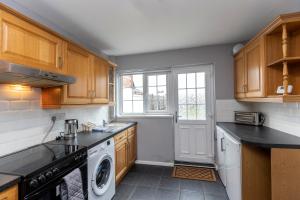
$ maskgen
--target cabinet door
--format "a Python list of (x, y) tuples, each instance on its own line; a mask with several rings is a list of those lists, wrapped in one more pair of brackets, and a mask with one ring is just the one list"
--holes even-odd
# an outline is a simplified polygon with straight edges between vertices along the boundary
[(104, 60), (96, 57), (94, 57), (93, 66), (91, 72), (92, 77), (93, 96), (92, 103), (107, 103), (109, 102), (108, 91), (109, 90), (108, 85), (109, 67), (108, 63)]
[(86, 104), (91, 102), (91, 98), (90, 73), (91, 55), (86, 51), (76, 46), (71, 44), (67, 44), (66, 55), (67, 73), (72, 76), (76, 77), (76, 83), (64, 86), (63, 91), (63, 104)]
[(16, 185), (12, 187), (7, 189), (2, 192), (0, 192), (0, 200), (18, 200), (18, 186)]
[(245, 48), (244, 53), (245, 58), (246, 80), (246, 97), (262, 97), (264, 96), (263, 79), (264, 70), (263, 63), (263, 50), (262, 46), (264, 41), (260, 38), (251, 43)]
[(224, 185), (226, 186), (226, 178), (225, 161), (225, 142), (224, 133), (222, 129), (218, 127), (217, 128), (217, 159), (218, 171), (221, 179)]
[(128, 166), (132, 166), (134, 164), (137, 157), (137, 142), (136, 129), (137, 128), (133, 127), (128, 130)]
[(118, 184), (121, 180), (125, 174), (127, 170), (127, 140), (123, 140), (116, 144), (115, 145), (115, 169), (116, 183)]
[(8, 60), (8, 61), (26, 65), (37, 68), (60, 73), (65, 73), (65, 69), (63, 63), (63, 40), (41, 29), (36, 26), (25, 21), (15, 16), (4, 11), (0, 11), (0, 20), (1, 25), (0, 32), (1, 43), (0, 58), (2, 60)]
[(242, 49), (234, 58), (235, 76), (235, 97), (238, 98), (244, 98), (245, 96), (245, 69), (244, 56), (244, 52)]

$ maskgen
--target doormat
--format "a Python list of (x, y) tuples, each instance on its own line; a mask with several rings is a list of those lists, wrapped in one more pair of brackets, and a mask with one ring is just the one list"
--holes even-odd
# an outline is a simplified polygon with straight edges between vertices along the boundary
[(215, 182), (216, 180), (216, 178), (214, 170), (212, 169), (200, 167), (182, 166), (174, 166), (172, 177), (179, 178), (195, 180), (208, 181)]

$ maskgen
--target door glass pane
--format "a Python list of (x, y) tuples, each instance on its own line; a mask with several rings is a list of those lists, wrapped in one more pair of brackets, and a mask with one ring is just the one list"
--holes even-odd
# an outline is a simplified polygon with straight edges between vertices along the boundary
[(187, 90), (185, 89), (179, 89), (178, 92), (178, 104), (186, 104), (187, 102), (187, 95), (186, 97), (187, 93), (186, 94)]
[(197, 89), (197, 104), (205, 104), (205, 88), (201, 88), (203, 89)]
[(187, 89), (187, 104), (196, 104), (196, 89)]
[(193, 73), (188, 73), (187, 76), (187, 88), (196, 88), (196, 84), (195, 75), (197, 74)]
[(178, 88), (186, 88), (186, 74), (178, 74)]
[(197, 105), (197, 119), (200, 120), (206, 120), (206, 106), (204, 105)]
[(198, 72), (197, 75), (197, 88), (205, 87), (205, 73), (203, 72)]
[(111, 165), (109, 160), (107, 159), (106, 159), (101, 162), (101, 163), (98, 167), (96, 175), (96, 184), (99, 189), (101, 189), (105, 186), (106, 186), (107, 183), (110, 177)]
[(183, 119), (181, 120), (187, 119), (187, 106), (185, 105), (179, 105), (178, 113), (179, 119)]
[(187, 105), (187, 113), (188, 117), (186, 117), (190, 120), (195, 120), (198, 118), (196, 117), (197, 115), (196, 105)]

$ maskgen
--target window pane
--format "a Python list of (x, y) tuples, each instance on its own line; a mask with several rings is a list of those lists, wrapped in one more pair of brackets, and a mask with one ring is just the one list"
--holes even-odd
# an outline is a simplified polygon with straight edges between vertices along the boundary
[(166, 75), (158, 75), (157, 78), (157, 84), (158, 86), (162, 86), (166, 85)]
[(157, 104), (157, 88), (155, 87), (148, 87), (148, 109), (151, 110), (157, 110), (158, 105)]
[(197, 89), (197, 104), (205, 104), (206, 103), (205, 100), (205, 88), (201, 88), (203, 89)]
[(132, 101), (123, 101), (123, 112), (126, 113), (131, 113), (132, 111)]
[(196, 89), (187, 89), (187, 104), (196, 104)]
[(181, 104), (186, 104), (187, 103), (187, 99), (186, 92), (188, 90), (184, 89), (179, 89), (178, 92), (178, 103)]
[(179, 119), (187, 119), (187, 106), (185, 105), (179, 105), (179, 108), (178, 113)]
[(132, 88), (123, 88), (123, 100), (132, 100)]
[(206, 109), (205, 105), (197, 105), (197, 119), (200, 120), (206, 120)]
[(198, 72), (197, 75), (197, 88), (201, 87), (205, 87), (205, 73), (203, 72)]
[(148, 86), (156, 86), (157, 84), (156, 79), (156, 75), (150, 75), (152, 76), (148, 76)]
[(132, 80), (132, 76), (130, 75), (127, 75), (123, 76), (122, 80), (123, 84), (123, 88), (132, 88), (133, 84), (131, 83), (133, 83)]
[(186, 88), (186, 74), (178, 74), (178, 88)]
[(141, 74), (136, 74), (138, 75), (133, 75), (133, 86), (136, 87), (142, 87), (143, 85), (143, 75)]
[(143, 101), (133, 101), (133, 113), (143, 113)]
[(188, 105), (187, 107), (188, 119), (191, 120), (196, 120), (197, 116), (196, 118), (197, 114), (196, 105)]
[(143, 100), (143, 88), (141, 87), (136, 87), (138, 88), (134, 88), (133, 91), (133, 100)]
[(195, 78), (196, 74), (194, 73), (188, 73), (187, 76), (187, 88), (196, 88), (196, 79), (195, 81), (196, 77)]

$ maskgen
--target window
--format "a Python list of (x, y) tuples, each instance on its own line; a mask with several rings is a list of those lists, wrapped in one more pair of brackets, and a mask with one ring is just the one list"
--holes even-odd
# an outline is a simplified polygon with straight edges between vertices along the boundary
[(205, 99), (206, 95), (205, 80), (205, 73), (203, 72), (200, 72), (196, 73), (186, 73), (178, 74), (178, 102), (179, 118), (183, 120), (205, 120), (206, 118), (206, 103)]
[(166, 113), (168, 110), (168, 90), (167, 92), (168, 84), (168, 73), (156, 73), (131, 74), (125, 74), (120, 76), (120, 85), (121, 93), (119, 101), (121, 104), (120, 108), (121, 114), (149, 114)]

